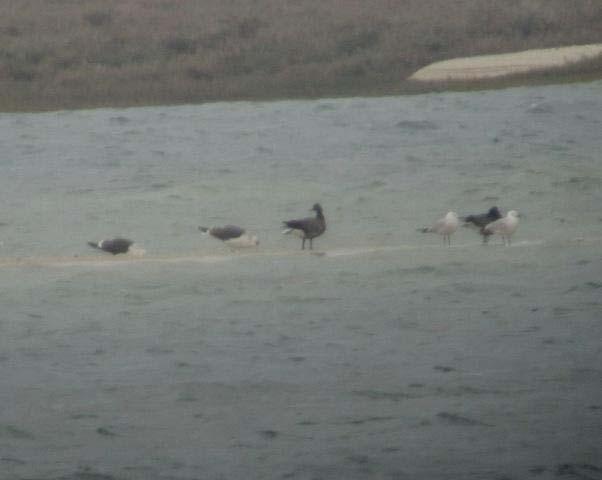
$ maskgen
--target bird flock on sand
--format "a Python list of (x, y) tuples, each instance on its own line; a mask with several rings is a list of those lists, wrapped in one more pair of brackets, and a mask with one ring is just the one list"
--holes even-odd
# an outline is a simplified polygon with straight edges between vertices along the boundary
[[(496, 205), (484, 213), (460, 217), (453, 211), (448, 212), (444, 217), (436, 221), (432, 226), (420, 228), (419, 231), (423, 233), (434, 233), (442, 236), (445, 245), (451, 246), (451, 237), (460, 225), (475, 227), (481, 236), (484, 244), (488, 243), (489, 237), (493, 235), (499, 235), (505, 245), (511, 245), (511, 238), (518, 226), (520, 216), (516, 210), (510, 210), (504, 217)], [(321, 204), (315, 203), (310, 211), (316, 212), (313, 216), (283, 221), (283, 234), (294, 234), (302, 239), (301, 250), (305, 249), (306, 241), (309, 241), (309, 250), (313, 249), (313, 240), (323, 234), (326, 230), (326, 221)], [(224, 226), (205, 227), (199, 226), (199, 231), (221, 241), (230, 247), (234, 248), (253, 247), (260, 244), (257, 235), (248, 232), (242, 227), (228, 224)], [(131, 240), (124, 238), (115, 238), (87, 243), (91, 247), (114, 255), (128, 253), (134, 244)]]
[(497, 206), (494, 206), (484, 213), (460, 217), (453, 211), (448, 212), (444, 217), (436, 221), (432, 226), (419, 229), (422, 233), (435, 233), (443, 236), (444, 244), (451, 246), (451, 236), (457, 229), (461, 222), (466, 226), (470, 226), (476, 228), (483, 239), (483, 243), (487, 243), (490, 236), (496, 234), (500, 236), (504, 245), (511, 245), (511, 238), (518, 227), (519, 219), (519, 213), (515, 210), (511, 210), (503, 217)]

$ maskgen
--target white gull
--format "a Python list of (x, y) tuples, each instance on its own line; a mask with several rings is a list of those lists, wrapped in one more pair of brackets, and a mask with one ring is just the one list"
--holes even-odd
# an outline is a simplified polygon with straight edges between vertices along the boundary
[(420, 229), (421, 232), (426, 233), (434, 233), (439, 234), (443, 236), (444, 244), (451, 246), (451, 236), (457, 229), (459, 225), (459, 219), (456, 213), (451, 211), (446, 214), (446, 216), (436, 221), (433, 226)]
[(500, 235), (505, 245), (511, 245), (511, 237), (517, 229), (519, 222), (519, 215), (517, 211), (511, 209), (506, 216), (486, 225), (483, 230), (484, 233), (489, 235), (496, 234)]

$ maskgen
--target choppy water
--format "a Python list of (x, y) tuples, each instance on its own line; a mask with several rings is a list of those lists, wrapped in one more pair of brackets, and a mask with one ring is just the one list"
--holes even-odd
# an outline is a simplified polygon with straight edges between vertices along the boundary
[[(386, 98), (274, 102), (0, 115), (0, 479), (117, 479), (353, 478), (414, 479), (481, 478), (602, 478), (602, 267), (602, 82), (591, 84)], [(525, 213), (511, 248), (502, 247), (497, 239), (483, 247), (474, 231), (459, 229), (447, 250), (439, 239), (415, 231), (453, 209), (461, 214), (482, 212), (493, 205)], [(315, 255), (300, 251), (298, 239), (280, 236), (280, 220), (306, 215), (316, 200), (323, 204), (329, 231), (315, 241)], [(259, 249), (237, 254), (198, 232), (197, 225), (241, 224), (260, 234)], [(132, 237), (147, 253), (143, 258), (107, 257), (86, 247), (86, 241), (117, 235)]]

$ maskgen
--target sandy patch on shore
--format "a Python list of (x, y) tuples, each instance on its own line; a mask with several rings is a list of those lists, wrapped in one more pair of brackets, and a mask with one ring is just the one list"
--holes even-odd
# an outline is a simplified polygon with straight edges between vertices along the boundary
[(434, 63), (419, 70), (410, 76), (410, 80), (425, 81), (457, 81), (476, 80), (499, 77), (508, 75), (533, 72), (562, 67), (602, 55), (602, 44), (585, 45), (545, 49), (537, 49), (507, 54), (489, 55), (453, 59)]

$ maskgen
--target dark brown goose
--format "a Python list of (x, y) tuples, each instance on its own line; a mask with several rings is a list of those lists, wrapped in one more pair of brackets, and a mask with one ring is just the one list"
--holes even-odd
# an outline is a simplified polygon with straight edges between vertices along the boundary
[(305, 241), (309, 239), (309, 249), (313, 249), (313, 239), (323, 234), (326, 229), (326, 224), (321, 205), (317, 203), (310, 209), (316, 212), (316, 217), (308, 217), (300, 219), (296, 219), (282, 222), (286, 228), (282, 233), (297, 233), (302, 239), (302, 249), (305, 249)]
[(497, 206), (493, 206), (485, 213), (473, 215), (469, 215), (462, 218), (465, 225), (477, 227), (479, 231), (483, 238), (483, 243), (487, 243), (489, 237), (492, 233), (485, 231), (485, 227), (489, 224), (503, 217), (502, 216)]

